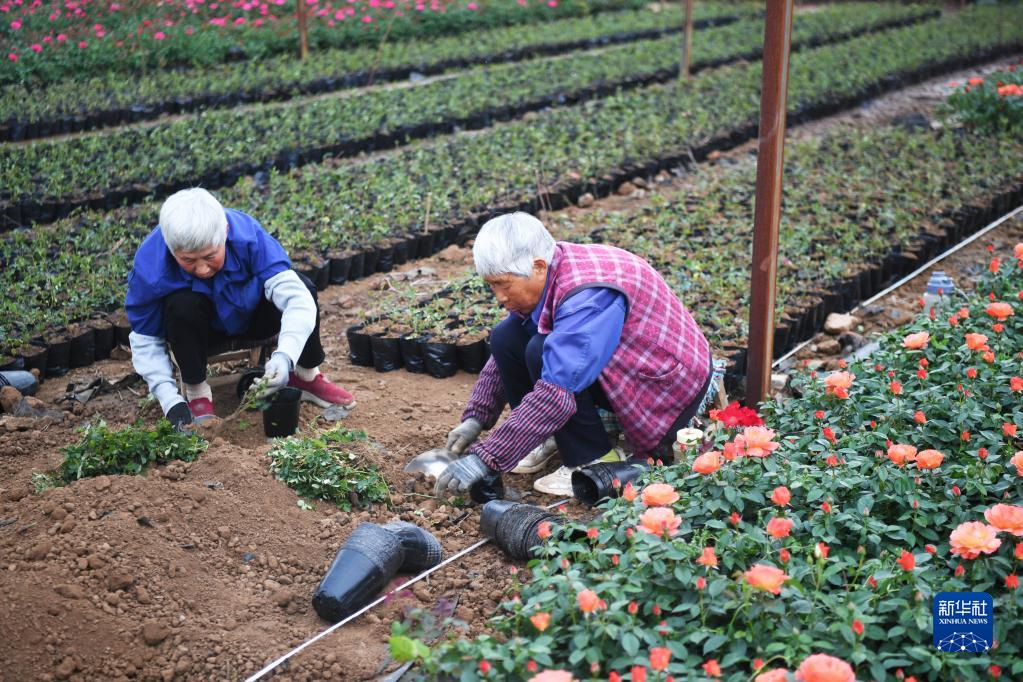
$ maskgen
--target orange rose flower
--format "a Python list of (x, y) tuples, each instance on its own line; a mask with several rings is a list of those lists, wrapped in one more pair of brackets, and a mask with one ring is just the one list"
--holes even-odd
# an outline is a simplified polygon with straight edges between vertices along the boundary
[(1009, 461), (1009, 464), (1015, 465), (1018, 476), (1023, 476), (1023, 451), (1017, 451)]
[(923, 411), (917, 410), (913, 416), (915, 422), (919, 424), (925, 424), (927, 420), (925, 415)]
[(721, 457), (719, 452), (715, 451), (708, 451), (695, 459), (693, 465), (692, 470), (698, 473), (706, 475), (710, 474), (718, 470), (721, 466)]
[(1010, 378), (1010, 389), (1014, 392), (1019, 392), (1023, 391), (1023, 377), (1014, 376)]
[(530, 678), (528, 682), (575, 682), (575, 679), (571, 672), (560, 670), (546, 670)]
[(916, 463), (918, 468), (927, 470), (936, 468), (940, 466), (943, 460), (944, 456), (940, 451), (929, 449), (918, 453), (916, 457)]
[(988, 337), (982, 334), (976, 333), (967, 333), (965, 336), (966, 344), (968, 349), (978, 351), (984, 351), (988, 350), (987, 341), (988, 341)]
[(735, 441), (741, 453), (746, 456), (762, 458), (768, 456), (771, 452), (780, 447), (779, 443), (773, 441), (775, 434), (774, 430), (764, 427), (753, 426), (745, 428), (742, 434), (736, 436)]
[(917, 454), (917, 448), (911, 445), (905, 444), (894, 444), (888, 449), (887, 456), (892, 462), (902, 467), (906, 461), (915, 461)]
[(903, 347), (912, 350), (918, 350), (926, 347), (929, 341), (929, 333), (925, 331), (907, 335), (903, 341)]
[(784, 486), (778, 486), (773, 491), (771, 497), (772, 502), (779, 506), (784, 506), (788, 505), (791, 499), (791, 492)]
[(780, 594), (782, 584), (790, 578), (781, 570), (774, 567), (762, 564), (756, 564), (744, 573), (744, 577), (749, 585), (756, 589), (764, 590), (776, 595)]
[(622, 497), (626, 500), (630, 502), (634, 501), (637, 498), (638, 494), (631, 482), (628, 482), (622, 492)]
[(720, 677), (722, 673), (718, 661), (715, 659), (710, 659), (701, 665), (706, 675), (710, 677)]
[(1013, 252), (1015, 259), (1023, 259), (1023, 243), (1017, 243), (1014, 247)]
[(577, 603), (580, 610), (584, 613), (588, 614), (593, 612), (600, 608), (601, 601), (598, 595), (592, 590), (588, 589), (584, 589), (577, 594)]
[(804, 682), (855, 682), (855, 674), (852, 668), (848, 663), (841, 659), (824, 654), (813, 654), (804, 660), (795, 673), (795, 679)]
[(782, 517), (773, 517), (768, 523), (766, 529), (768, 534), (775, 538), (781, 538), (789, 536), (793, 523), (790, 519)]
[(824, 381), (825, 389), (827, 395), (832, 395), (840, 399), (847, 399), (849, 395), (848, 390), (852, 385), (855, 375), (844, 371), (838, 371), (831, 373)]
[(755, 678), (754, 682), (787, 682), (788, 678), (788, 670), (778, 668), (780, 669), (773, 669), (760, 674)]
[(656, 671), (661, 671), (666, 670), (669, 664), (671, 656), (671, 650), (666, 647), (653, 647), (650, 652), (650, 668)]
[(664, 483), (654, 483), (645, 487), (642, 493), (641, 499), (643, 504), (649, 507), (671, 505), (679, 499), (679, 495), (672, 486)]
[(551, 619), (551, 613), (541, 612), (530, 617), (530, 621), (537, 630), (541, 632), (545, 631), (549, 627)]
[(981, 553), (990, 554), (996, 551), (1001, 544), (1001, 540), (997, 539), (997, 530), (989, 525), (979, 522), (965, 522), (957, 527), (950, 535), (951, 552), (965, 559), (976, 559)]
[(708, 567), (715, 567), (719, 564), (713, 547), (704, 547), (702, 554), (695, 562), (699, 564)]
[(1000, 322), (1004, 322), (1008, 317), (1013, 315), (1014, 313), (1012, 306), (1008, 303), (1004, 302), (992, 302), (987, 307), (985, 311), (987, 314), (995, 318)]
[(738, 455), (738, 447), (736, 443), (732, 441), (724, 443), (722, 454), (726, 461), (734, 461)]
[(664, 507), (653, 507), (644, 512), (640, 517), (638, 529), (654, 535), (661, 536), (666, 533), (670, 536), (676, 535), (682, 520), (681, 517), (677, 517), (671, 509)]
[(1000, 531), (1007, 532), (1019, 537), (1023, 537), (1023, 507), (1004, 504), (998, 504), (985, 511), (984, 515), (989, 524)]

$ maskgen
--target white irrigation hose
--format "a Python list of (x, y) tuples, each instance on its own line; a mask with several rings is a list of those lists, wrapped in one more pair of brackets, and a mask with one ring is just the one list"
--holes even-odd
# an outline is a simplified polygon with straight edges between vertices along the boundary
[[(467, 547), (436, 565), (414, 577), (367, 605), (275, 660), (251, 676), (247, 678), (245, 682), (254, 682), (292, 657), (319, 640), (385, 601), (393, 594), (405, 589), (447, 565), (470, 553), (489, 542), (489, 539), (483, 539)], [(564, 499), (542, 508), (549, 509), (567, 503), (569, 499)]]
[[(896, 282), (851, 309), (850, 312), (870, 304), (902, 286), (935, 264), (941, 261), (998, 227), (1008, 220), (1023, 212), (1023, 204), (994, 221), (977, 232), (941, 254), (937, 256)], [(776, 367), (814, 341), (814, 336), (795, 347), (772, 363), (772, 367)]]

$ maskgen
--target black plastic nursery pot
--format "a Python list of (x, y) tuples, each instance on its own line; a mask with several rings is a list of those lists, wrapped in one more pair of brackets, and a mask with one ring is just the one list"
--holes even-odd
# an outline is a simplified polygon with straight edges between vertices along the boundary
[(401, 351), (402, 361), (406, 370), (411, 373), (426, 373), (425, 360), (422, 339), (421, 337), (411, 338), (402, 336), (399, 340), (399, 347)]
[(26, 371), (38, 370), (40, 377), (45, 376), (48, 364), (49, 348), (44, 345), (29, 344), (19, 349), (18, 354), (21, 358), (23, 362), (23, 366)]
[(113, 326), (108, 320), (100, 319), (96, 319), (91, 322), (94, 332), (94, 357), (96, 361), (108, 359), (115, 344), (115, 331)]
[(505, 491), (502, 477), (500, 473), (489, 474), (471, 486), (469, 491), (469, 495), (473, 502), (480, 504), (485, 504), (492, 501), (503, 499)]
[(95, 360), (96, 353), (95, 348), (95, 330), (90, 327), (82, 330), (77, 334), (71, 338), (69, 352), (69, 366), (73, 369), (87, 366), (92, 364)]
[(540, 524), (545, 522), (553, 526), (561, 525), (559, 515), (531, 505), (520, 504), (504, 500), (495, 500), (485, 504), (481, 512), (480, 529), (482, 534), (493, 541), (506, 554), (511, 558), (519, 560), (527, 560), (534, 558), (533, 549), (542, 543), (538, 533)]
[(426, 342), (422, 344), (424, 355), (425, 367), (428, 374), (435, 378), (446, 378), (454, 375), (458, 369), (458, 358), (456, 346), (452, 343), (430, 342)]
[(15, 371), (24, 370), (25, 367), (24, 358), (7, 355), (0, 356), (0, 371)]
[(404, 553), (402, 562), (399, 568), (399, 572), (406, 573), (418, 573), (433, 567), (440, 563), (443, 555), (442, 547), (437, 538), (424, 529), (411, 523), (400, 521), (384, 524), (382, 528), (392, 533), (399, 539)]
[(365, 523), (358, 527), (341, 548), (313, 596), (312, 605), (318, 616), (330, 622), (338, 622), (367, 604), (390, 580), (398, 571), (405, 559), (401, 541), (395, 534), (377, 525)]
[(329, 280), (331, 284), (338, 285), (345, 284), (349, 279), (352, 261), (352, 254), (336, 255), (328, 254), (329, 270)]
[(387, 372), (397, 370), (401, 368), (403, 363), (399, 339), (394, 337), (372, 336), (370, 340), (373, 365), (377, 372)]
[(353, 365), (368, 367), (374, 366), (371, 337), (362, 331), (364, 324), (350, 326), (346, 331), (346, 336), (349, 346), (349, 359)]
[(271, 401), (262, 414), (264, 433), (268, 438), (277, 437), (286, 437), (294, 434), (298, 426), (300, 408), (301, 392), (298, 388), (286, 387), (273, 394)]
[(635, 462), (599, 462), (579, 469), (572, 472), (571, 481), (574, 497), (585, 504), (592, 506), (606, 498), (616, 498), (627, 483), (637, 480), (649, 467), (645, 463)]
[(63, 377), (70, 369), (71, 347), (70, 339), (62, 338), (48, 340), (49, 350), (47, 357), (46, 368), (46, 378)]
[(352, 255), (349, 272), (349, 280), (353, 281), (362, 278), (366, 274), (372, 274), (365, 270), (365, 261), (366, 255), (364, 251), (360, 251)]
[(490, 356), (490, 351), (488, 342), (484, 339), (479, 340), (465, 345), (456, 345), (456, 351), (459, 368), (468, 373), (480, 373)]

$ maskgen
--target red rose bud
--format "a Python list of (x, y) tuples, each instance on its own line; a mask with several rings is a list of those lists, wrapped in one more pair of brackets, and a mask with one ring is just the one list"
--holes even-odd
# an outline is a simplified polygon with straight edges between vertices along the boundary
[(935, 546), (931, 544), (927, 544), (926, 546), (925, 544), (925, 551), (930, 554), (935, 555), (937, 550)]
[(859, 619), (854, 619), (851, 626), (853, 631), (857, 636), (861, 636), (864, 631), (864, 625)]
[(479, 670), (482, 675), (487, 675), (491, 669), (491, 665), (488, 661), (484, 659), (479, 662), (478, 666)]
[(955, 577), (961, 577), (964, 575), (965, 571), (964, 567), (962, 564), (958, 564), (954, 572)]
[(957, 485), (953, 485), (952, 490), (953, 495), (958, 496), (962, 493), (960, 489)]

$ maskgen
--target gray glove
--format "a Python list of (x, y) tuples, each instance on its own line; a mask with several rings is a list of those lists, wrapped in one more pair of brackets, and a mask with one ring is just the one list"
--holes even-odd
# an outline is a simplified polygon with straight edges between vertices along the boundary
[(278, 352), (274, 352), (271, 356), (270, 360), (266, 363), (263, 379), (267, 380), (266, 394), (271, 394), (287, 386), (291, 369), (291, 361), (284, 353)]
[(475, 454), (471, 454), (454, 461), (448, 465), (438, 478), (434, 491), (437, 496), (447, 493), (466, 493), (472, 485), (483, 479), (486, 475), (498, 473), (486, 464)]
[(477, 440), (482, 430), (482, 424), (477, 420), (473, 418), (469, 418), (450, 431), (447, 438), (447, 449), (454, 454), (460, 455), (471, 445)]

